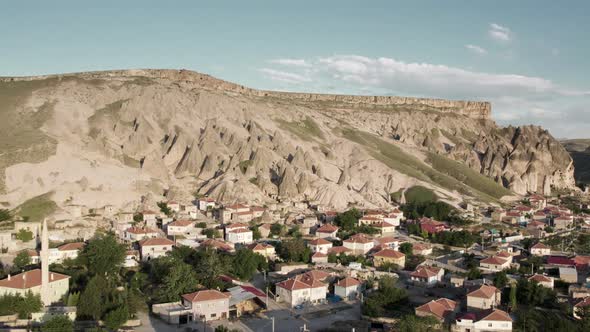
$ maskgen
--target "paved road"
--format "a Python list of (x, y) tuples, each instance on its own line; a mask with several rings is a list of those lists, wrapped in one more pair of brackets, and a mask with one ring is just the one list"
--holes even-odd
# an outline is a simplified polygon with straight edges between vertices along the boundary
[(243, 332), (253, 332), (250, 328), (241, 321), (232, 322), (227, 320), (221, 320), (208, 323), (206, 329), (202, 322), (195, 322), (180, 326), (168, 324), (156, 318), (152, 317), (145, 313), (139, 313), (138, 316), (142, 324), (140, 327), (134, 328), (134, 331), (139, 332), (186, 332), (188, 331), (193, 332), (197, 331), (202, 332), (213, 332), (215, 328), (220, 325), (224, 325), (230, 329), (236, 329)]

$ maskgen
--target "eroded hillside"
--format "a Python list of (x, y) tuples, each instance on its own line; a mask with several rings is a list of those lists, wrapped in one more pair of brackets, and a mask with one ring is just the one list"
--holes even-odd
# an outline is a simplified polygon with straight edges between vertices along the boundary
[(31, 198), (48, 193), (59, 206), (70, 204), (125, 206), (137, 201), (149, 191), (155, 196), (188, 197), (195, 191), (213, 196), (224, 202), (240, 201), (263, 204), (277, 199), (312, 200), (338, 209), (351, 205), (383, 206), (388, 204), (390, 194), (417, 184), (433, 188), (443, 197), (457, 202), (467, 196), (475, 200), (492, 201), (513, 193), (549, 192), (552, 187), (574, 187), (573, 166), (570, 156), (549, 133), (538, 127), (500, 128), (490, 119), (491, 105), (484, 103), (389, 97), (364, 97), (277, 93), (255, 90), (189, 71), (155, 70), (135, 70), (31, 78), (5, 79), (0, 83), (0, 110), (3, 118), (0, 142), (0, 202), (13, 208)]

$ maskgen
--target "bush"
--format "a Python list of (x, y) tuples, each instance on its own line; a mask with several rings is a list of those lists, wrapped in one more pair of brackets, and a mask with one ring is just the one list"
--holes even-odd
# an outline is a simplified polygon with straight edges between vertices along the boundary
[(53, 317), (42, 325), (41, 332), (53, 332), (57, 331), (64, 332), (74, 332), (74, 323), (66, 316), (62, 315), (58, 315)]
[(28, 319), (31, 313), (40, 311), (43, 306), (39, 295), (35, 295), (29, 291), (24, 297), (19, 294), (14, 295), (10, 294), (4, 295), (0, 297), (0, 316), (7, 315), (11, 315), (16, 313), (20, 319)]
[(30, 231), (24, 229), (20, 229), (17, 233), (15, 238), (24, 242), (28, 242), (32, 240), (33, 238), (33, 233)]

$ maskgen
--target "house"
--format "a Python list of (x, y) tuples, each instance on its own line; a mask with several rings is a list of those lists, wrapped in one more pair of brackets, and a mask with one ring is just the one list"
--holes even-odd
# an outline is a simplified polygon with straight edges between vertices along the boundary
[(182, 295), (182, 302), (185, 307), (189, 308), (195, 321), (208, 321), (220, 319), (225, 319), (229, 317), (229, 306), (230, 296), (217, 290), (202, 290), (191, 293)]
[(168, 236), (181, 235), (185, 235), (190, 233), (194, 228), (195, 222), (190, 220), (177, 220), (175, 221), (170, 223), (166, 225), (166, 229), (167, 233)]
[(273, 260), (275, 259), (276, 255), (275, 247), (271, 245), (263, 243), (252, 243), (247, 247), (255, 253), (260, 255), (268, 259)]
[(41, 260), (40, 257), (40, 253), (36, 250), (30, 249), (26, 249), (19, 252), (19, 253), (24, 251), (25, 252), (26, 252), (29, 257), (31, 265), (32, 264), (39, 264)]
[(573, 258), (573, 260), (577, 270), (587, 270), (589, 267), (590, 269), (590, 256), (586, 256), (578, 255)]
[(150, 210), (144, 210), (142, 213), (143, 217), (143, 221), (146, 225), (155, 226), (156, 224), (158, 213), (155, 212)]
[(553, 223), (554, 226), (556, 230), (564, 230), (568, 229), (572, 227), (574, 223), (574, 219), (573, 215), (569, 214), (562, 214), (554, 218)]
[(329, 249), (328, 254), (333, 254), (337, 255), (346, 254), (352, 254), (352, 250), (343, 246), (336, 246)]
[(382, 237), (374, 239), (375, 244), (375, 248), (382, 249), (386, 248), (390, 248), (398, 251), (399, 245), (404, 241), (398, 238), (389, 236), (384, 236), (386, 237)]
[(583, 299), (577, 303), (573, 306), (573, 314), (574, 318), (579, 319), (581, 319), (580, 315), (582, 310), (587, 307), (590, 306), (590, 296)]
[(393, 225), (397, 228), (400, 224), (401, 220), (403, 217), (403, 212), (398, 209), (395, 209), (395, 210), (387, 214), (383, 217), (383, 221)]
[(382, 236), (391, 235), (395, 233), (395, 227), (394, 225), (384, 221), (382, 221), (372, 225), (372, 227), (376, 228)]
[(337, 237), (337, 233), (339, 229), (338, 227), (331, 224), (325, 224), (315, 230), (315, 235), (320, 238), (335, 238)]
[(320, 252), (315, 252), (311, 257), (311, 262), (316, 264), (321, 263), (328, 263), (328, 254), (327, 254)]
[(215, 208), (216, 204), (216, 202), (214, 199), (207, 197), (202, 197), (197, 200), (197, 206), (200, 211), (206, 211)]
[[(35, 295), (41, 295), (42, 281), (42, 269), (34, 269), (15, 275), (9, 275), (4, 279), (0, 280), (0, 297), (9, 294), (25, 296), (29, 292)], [(69, 291), (69, 284), (70, 276), (54, 272), (48, 272), (48, 286), (47, 299), (48, 303), (43, 303), (46, 305), (60, 301)]]
[(128, 250), (126, 251), (125, 260), (123, 266), (127, 268), (130, 268), (135, 267), (139, 265), (140, 258), (140, 254), (139, 251), (135, 250)]
[(492, 221), (500, 222), (501, 221), (506, 217), (506, 210), (500, 209), (495, 209), (491, 214)]
[(491, 271), (495, 271), (497, 272), (506, 269), (510, 268), (510, 260), (501, 257), (496, 255), (496, 256), (487, 257), (487, 258), (480, 260), (479, 264), (480, 268), (481, 269), (485, 269)]
[(373, 255), (373, 260), (374, 266), (378, 267), (385, 264), (394, 264), (402, 268), (405, 266), (405, 255), (401, 252), (390, 249), (383, 249)]
[(411, 280), (418, 283), (424, 284), (428, 286), (432, 286), (442, 281), (444, 274), (444, 269), (438, 267), (422, 266), (418, 266), (415, 271), (410, 274)]
[(85, 243), (81, 242), (73, 242), (71, 243), (67, 243), (60, 246), (57, 249), (59, 253), (59, 260), (56, 262), (62, 262), (67, 259), (75, 259), (77, 258), (80, 251), (85, 245)]
[(421, 230), (429, 234), (434, 234), (445, 231), (447, 227), (447, 225), (443, 223), (429, 218), (423, 217), (419, 222)]
[(545, 287), (552, 289), (554, 288), (554, 279), (551, 277), (539, 274), (535, 274), (527, 279), (530, 281), (533, 281)]
[(486, 309), (492, 309), (499, 306), (501, 303), (501, 292), (496, 287), (483, 284), (477, 289), (467, 294), (467, 308), (472, 310), (475, 309), (485, 310)]
[(347, 239), (343, 241), (343, 246), (351, 250), (354, 255), (363, 255), (369, 252), (374, 246), (373, 240), (369, 238), (365, 235), (360, 233), (354, 235)]
[(328, 285), (324, 282), (330, 274), (320, 271), (311, 271), (276, 284), (276, 289), (279, 302), (284, 302), (288, 304), (292, 307), (302, 304), (308, 303), (313, 304), (321, 303), (325, 301), (328, 290)]
[(436, 300), (433, 300), (425, 304), (415, 308), (415, 312), (416, 316), (423, 317), (433, 317), (439, 321), (443, 322), (449, 319), (459, 308), (458, 303), (452, 300), (445, 298), (441, 298)]
[(540, 242), (539, 242), (532, 246), (531, 245), (530, 251), (532, 255), (539, 256), (549, 256), (551, 253), (551, 248), (547, 246)]
[(545, 208), (547, 206), (547, 202), (546, 198), (540, 195), (536, 195), (536, 194), (529, 197), (528, 196), (528, 200), (531, 206), (532, 207), (537, 210), (541, 210)]
[(249, 244), (253, 242), (253, 233), (252, 231), (248, 229), (244, 229), (240, 228), (241, 229), (235, 229), (230, 231), (226, 231), (226, 241), (227, 241), (234, 244)]
[(181, 207), (179, 203), (175, 201), (171, 201), (167, 202), (167, 207), (173, 212), (180, 212), (181, 209), (179, 208)]
[(512, 331), (512, 325), (513, 321), (509, 314), (499, 309), (489, 309), (478, 313), (466, 313), (458, 315), (451, 329), (454, 332), (497, 332)]
[(174, 242), (168, 239), (162, 238), (150, 238), (140, 241), (139, 243), (142, 261), (148, 261), (152, 259), (164, 256), (173, 249)]
[(362, 285), (360, 281), (354, 278), (347, 277), (335, 283), (334, 290), (334, 294), (339, 297), (346, 300), (353, 300), (361, 293), (362, 289), (361, 290)]
[(570, 283), (577, 283), (578, 281), (578, 275), (577, 270), (573, 267), (559, 267), (559, 279), (565, 282)]
[(136, 241), (140, 241), (147, 238), (153, 238), (158, 237), (159, 234), (158, 231), (150, 228), (131, 227), (126, 230), (125, 229), (124, 237), (126, 240), (135, 242)]
[(248, 222), (253, 218), (253, 214), (251, 211), (249, 206), (242, 204), (234, 204), (232, 205), (225, 206), (221, 212), (221, 222), (226, 223), (231, 221), (242, 222)]
[(412, 243), (412, 253), (415, 255), (419, 255), (424, 256), (431, 255), (433, 251), (432, 247), (425, 243), (416, 242)]
[(324, 254), (328, 254), (329, 249), (334, 245), (330, 242), (322, 238), (318, 238), (307, 242), (307, 247), (309, 247), (313, 253), (319, 252)]
[(546, 260), (546, 264), (551, 266), (560, 267), (571, 267), (575, 266), (575, 262), (571, 259), (565, 256), (548, 256)]
[(200, 243), (201, 248), (202, 247), (207, 247), (212, 248), (219, 251), (231, 252), (234, 251), (234, 244), (232, 243), (226, 242), (222, 240), (214, 239), (206, 239)]
[(360, 226), (364, 225), (371, 226), (378, 223), (382, 222), (383, 219), (377, 216), (369, 215), (365, 215), (358, 220), (358, 225)]

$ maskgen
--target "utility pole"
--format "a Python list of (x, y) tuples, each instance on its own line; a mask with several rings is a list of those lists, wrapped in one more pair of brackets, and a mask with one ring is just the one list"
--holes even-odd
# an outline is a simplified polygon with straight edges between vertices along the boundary
[(271, 317), (272, 323), (272, 332), (275, 332), (275, 317)]
[[(266, 298), (265, 300), (266, 308), (268, 311), (268, 304), (269, 290), (267, 285), (266, 290)], [(274, 323), (274, 319), (273, 317), (273, 321)]]

